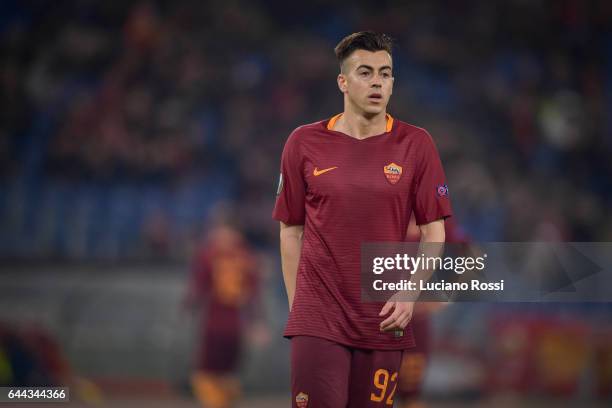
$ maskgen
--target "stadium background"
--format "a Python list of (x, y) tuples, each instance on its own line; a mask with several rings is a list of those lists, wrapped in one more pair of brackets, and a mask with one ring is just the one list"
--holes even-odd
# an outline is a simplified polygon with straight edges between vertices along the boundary
[[(332, 48), (345, 34), (362, 29), (382, 30), (398, 40), (394, 56), (395, 91), (388, 111), (395, 116), (429, 130), (438, 145), (448, 177), (456, 218), (464, 231), (476, 241), (611, 241), (612, 67), (612, 3), (605, 1), (333, 2), (314, 1), (302, 4), (275, 2), (219, 1), (128, 2), (15, 0), (2, 2), (0, 20), (0, 318), (4, 340), (10, 331), (45, 333), (57, 344), (75, 372), (100, 384), (109, 399), (117, 394), (146, 399), (154, 392), (189, 399), (186, 383), (194, 344), (194, 322), (181, 307), (192, 255), (206, 229), (206, 217), (222, 202), (235, 203), (236, 218), (264, 264), (263, 296), (272, 342), (247, 356), (243, 375), (248, 398), (278, 394), (282, 402), (288, 387), (287, 343), (279, 336), (287, 313), (277, 252), (278, 226), (270, 219), (282, 143), (295, 126), (325, 118), (343, 110), (335, 79), (338, 70)], [(511, 305), (463, 304), (451, 306), (435, 317), (436, 347), (426, 386), (430, 398), (477, 403), (502, 394), (591, 402), (612, 391), (612, 329), (609, 305)], [(497, 385), (489, 381), (500, 366), (514, 373)], [(19, 370), (0, 370), (7, 385)], [(546, 379), (561, 371), (566, 377)]]

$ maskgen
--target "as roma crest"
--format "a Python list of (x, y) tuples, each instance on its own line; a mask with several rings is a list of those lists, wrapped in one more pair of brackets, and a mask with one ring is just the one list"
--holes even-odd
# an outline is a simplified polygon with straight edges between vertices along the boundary
[(302, 392), (300, 392), (296, 397), (295, 399), (297, 407), (300, 408), (307, 408), (309, 399), (308, 394), (306, 394)]
[(389, 183), (394, 184), (398, 182), (401, 177), (402, 173), (402, 167), (394, 163), (390, 163), (383, 168), (385, 176), (389, 182)]

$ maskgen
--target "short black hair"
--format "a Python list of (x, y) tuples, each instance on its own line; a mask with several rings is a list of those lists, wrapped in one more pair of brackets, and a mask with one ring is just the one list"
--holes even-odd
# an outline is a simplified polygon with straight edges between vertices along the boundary
[(393, 39), (385, 34), (371, 31), (361, 31), (349, 35), (342, 39), (337, 45), (334, 50), (339, 62), (341, 66), (345, 59), (349, 57), (356, 50), (361, 49), (374, 52), (383, 50), (392, 55)]

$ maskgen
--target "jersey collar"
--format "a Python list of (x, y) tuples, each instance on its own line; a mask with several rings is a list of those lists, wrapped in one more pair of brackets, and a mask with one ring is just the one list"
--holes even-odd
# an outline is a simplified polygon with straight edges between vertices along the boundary
[[(329, 130), (333, 130), (333, 128), (338, 119), (342, 116), (342, 113), (339, 113), (331, 118), (328, 123), (327, 125), (327, 129)], [(386, 128), (385, 132), (390, 132), (393, 126), (393, 121), (394, 121), (393, 117), (389, 114), (387, 112), (386, 117)]]

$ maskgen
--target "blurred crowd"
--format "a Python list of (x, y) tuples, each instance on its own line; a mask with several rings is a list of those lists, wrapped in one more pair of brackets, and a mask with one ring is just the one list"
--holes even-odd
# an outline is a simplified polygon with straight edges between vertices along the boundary
[(384, 31), (397, 40), (394, 58), (395, 90), (389, 110), (392, 115), (430, 130), (442, 155), (457, 221), (477, 240), (506, 241), (553, 240), (580, 241), (612, 241), (611, 185), (612, 39), (612, 3), (604, 1), (404, 2), (307, 2), (297, 11), (287, 2), (206, 1), (130, 1), (3, 1), (0, 23), (0, 223), (0, 253), (3, 257), (102, 259), (141, 257), (180, 257), (188, 252), (208, 212), (221, 200), (237, 202), (241, 224), (250, 240), (264, 249), (276, 245), (277, 227), (270, 218), (283, 141), (295, 126), (331, 117), (342, 110), (342, 99), (335, 83), (338, 68), (332, 49), (345, 34), (364, 29)]

